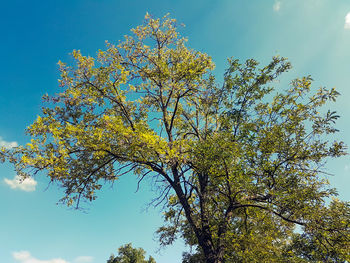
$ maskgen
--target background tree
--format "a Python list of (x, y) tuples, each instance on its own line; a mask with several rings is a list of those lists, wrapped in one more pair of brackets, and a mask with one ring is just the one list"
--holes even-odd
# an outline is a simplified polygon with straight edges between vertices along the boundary
[[(178, 34), (174, 18), (154, 19), (146, 15), (145, 23), (132, 30), (133, 34), (117, 45), (107, 43), (107, 51), (99, 51), (96, 59), (82, 55), (80, 51), (73, 51), (75, 65), (69, 66), (59, 61), (62, 92), (52, 97), (43, 96), (50, 104), (26, 131), (33, 138), (29, 144), (4, 152), (16, 166), (17, 173), (24, 178), (45, 170), (53, 182), (58, 182), (66, 192), (62, 202), (78, 206), (81, 199), (93, 200), (104, 182), (113, 182), (121, 176), (132, 172), (139, 176), (140, 182), (145, 178), (151, 178), (158, 187), (160, 195), (154, 200), (155, 204), (164, 203), (166, 225), (159, 229), (160, 240), (163, 245), (171, 244), (179, 233), (189, 245), (198, 246), (198, 250), (207, 263), (232, 262), (276, 262), (287, 257), (290, 262), (308, 260), (308, 253), (316, 260), (321, 257), (327, 260), (349, 260), (349, 204), (335, 199), (336, 191), (329, 187), (323, 168), (327, 157), (338, 157), (345, 154), (343, 142), (329, 142), (327, 135), (335, 133), (334, 123), (339, 116), (334, 112), (318, 109), (328, 101), (334, 101), (339, 94), (334, 90), (322, 88), (310, 96), (312, 78), (306, 77), (294, 80), (285, 91), (277, 91), (271, 86), (281, 73), (288, 71), (292, 65), (284, 58), (274, 57), (268, 65), (260, 68), (255, 60), (251, 59), (242, 64), (231, 58), (222, 86), (218, 84), (210, 71), (215, 67), (209, 55), (186, 48), (186, 40)], [(302, 234), (296, 234), (295, 225), (300, 225)], [(300, 243), (309, 245), (301, 250)]]
[(147, 261), (145, 257), (146, 252), (141, 248), (133, 248), (131, 243), (125, 245), (118, 248), (118, 256), (114, 257), (113, 253), (107, 261), (107, 263), (157, 263), (151, 255)]

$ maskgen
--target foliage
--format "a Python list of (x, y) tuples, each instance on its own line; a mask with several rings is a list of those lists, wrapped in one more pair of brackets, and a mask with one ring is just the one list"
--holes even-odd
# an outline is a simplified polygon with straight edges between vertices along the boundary
[[(266, 67), (260, 67), (257, 61), (250, 59), (243, 63), (230, 58), (223, 84), (219, 85), (211, 73), (214, 67), (210, 56), (186, 47), (186, 40), (176, 31), (176, 21), (167, 17), (155, 19), (146, 14), (145, 24), (132, 29), (133, 35), (116, 45), (108, 42), (106, 51), (99, 51), (96, 59), (82, 55), (80, 51), (73, 51), (75, 65), (69, 66), (60, 62), (62, 92), (52, 97), (44, 96), (49, 105), (26, 131), (33, 139), (27, 144), (3, 153), (16, 165), (17, 173), (23, 177), (35, 175), (38, 171), (46, 171), (53, 182), (60, 183), (65, 192), (62, 202), (78, 206), (81, 199), (94, 200), (104, 182), (112, 182), (131, 171), (141, 179), (150, 177), (160, 190), (154, 204), (165, 202), (165, 223), (158, 231), (162, 245), (171, 244), (179, 234), (188, 244), (198, 248), (197, 257), (204, 257), (207, 263), (230, 262), (286, 262), (296, 262), (324, 260), (349, 261), (349, 204), (335, 199), (328, 205), (329, 200), (336, 195), (336, 191), (330, 188), (323, 168), (328, 158), (345, 155), (345, 145), (340, 141), (329, 142), (329, 136), (337, 131), (333, 125), (339, 116), (333, 111), (324, 112), (320, 108), (340, 94), (334, 89), (321, 88), (311, 95), (312, 78), (308, 76), (294, 80), (285, 91), (275, 90), (272, 86), (280, 75), (292, 67), (285, 58), (275, 57)], [(301, 234), (294, 230), (296, 225), (300, 226)]]
[(156, 262), (153, 257), (150, 256), (148, 260), (145, 259), (145, 254), (146, 252), (141, 248), (133, 248), (131, 243), (125, 245), (120, 247), (118, 250), (118, 256), (116, 257), (113, 255), (109, 256), (111, 257), (107, 260), (107, 263), (156, 263)]

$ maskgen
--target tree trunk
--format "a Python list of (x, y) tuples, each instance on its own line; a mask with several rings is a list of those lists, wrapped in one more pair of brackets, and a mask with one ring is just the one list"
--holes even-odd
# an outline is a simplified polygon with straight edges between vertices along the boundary
[(223, 251), (223, 247), (219, 247), (218, 249), (215, 249), (210, 237), (210, 233), (202, 230), (202, 235), (198, 237), (197, 236), (199, 245), (202, 249), (205, 257), (206, 263), (224, 263), (223, 255), (224, 255)]
[(174, 177), (174, 181), (170, 183), (175, 191), (184, 210), (187, 219), (198, 240), (198, 244), (202, 249), (205, 257), (206, 263), (224, 263), (223, 255), (224, 255), (222, 246), (219, 246), (216, 250), (212, 238), (212, 233), (210, 232), (209, 221), (206, 214), (205, 203), (207, 199), (207, 194), (205, 190), (207, 182), (201, 182), (202, 197), (200, 197), (201, 201), (201, 227), (196, 226), (195, 222), (193, 221), (192, 214), (192, 210), (185, 196), (180, 184), (178, 172), (175, 165), (175, 167), (172, 167), (172, 172)]
[(224, 263), (223, 258), (218, 255), (219, 254), (214, 251), (204, 251), (205, 259), (206, 259), (206, 263)]

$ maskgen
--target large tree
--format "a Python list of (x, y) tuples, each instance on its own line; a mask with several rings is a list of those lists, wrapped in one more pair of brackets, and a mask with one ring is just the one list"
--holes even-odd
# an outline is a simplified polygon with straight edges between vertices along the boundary
[(177, 32), (175, 20), (167, 17), (155, 19), (146, 14), (145, 23), (131, 30), (133, 34), (118, 44), (107, 43), (106, 51), (98, 51), (96, 59), (82, 55), (80, 51), (72, 51), (75, 62), (72, 66), (59, 62), (61, 77), (59, 82), (63, 92), (51, 97), (45, 96), (48, 106), (43, 107), (42, 114), (26, 131), (33, 138), (28, 144), (4, 153), (16, 166), (17, 173), (24, 178), (43, 170), (53, 182), (59, 183), (65, 191), (62, 202), (78, 206), (81, 199), (94, 200), (103, 183), (116, 181), (120, 176), (136, 174), (140, 180), (150, 177), (159, 190), (155, 203), (165, 202), (165, 225), (158, 230), (162, 244), (171, 244), (179, 233), (188, 243), (199, 248), (196, 257), (204, 259), (208, 263), (231, 262), (300, 262), (311, 260), (338, 261), (349, 260), (349, 230), (350, 226), (349, 203), (335, 199), (336, 191), (330, 188), (323, 168), (327, 158), (345, 155), (345, 147), (341, 141), (329, 142), (329, 135), (337, 132), (333, 125), (338, 116), (333, 112), (319, 109), (329, 101), (334, 101), (338, 94), (334, 89), (321, 88), (311, 95), (312, 80), (310, 76), (294, 80), (283, 90), (272, 88), (280, 74), (292, 68), (286, 58), (274, 57), (266, 67), (259, 67), (258, 62), (250, 59), (243, 63), (231, 58), (222, 83), (218, 84), (212, 73), (214, 65), (209, 55), (187, 48), (185, 39)]

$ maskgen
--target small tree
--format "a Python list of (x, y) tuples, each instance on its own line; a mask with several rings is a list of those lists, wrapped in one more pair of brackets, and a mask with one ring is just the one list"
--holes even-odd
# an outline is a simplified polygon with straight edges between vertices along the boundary
[[(327, 157), (338, 157), (345, 154), (343, 142), (329, 142), (327, 135), (335, 133), (334, 123), (339, 116), (330, 111), (323, 114), (319, 108), (329, 101), (334, 101), (339, 94), (334, 90), (322, 88), (310, 96), (312, 78), (306, 77), (294, 80), (285, 91), (277, 91), (271, 86), (281, 73), (288, 71), (292, 65), (285, 59), (275, 56), (268, 65), (260, 68), (255, 60), (251, 59), (242, 64), (231, 58), (221, 86), (210, 73), (214, 66), (210, 56), (186, 47), (186, 40), (178, 34), (174, 18), (154, 19), (146, 15), (145, 23), (132, 30), (133, 34), (117, 45), (107, 43), (107, 51), (98, 51), (97, 58), (83, 56), (79, 50), (72, 53), (76, 63), (73, 67), (59, 62), (61, 74), (60, 85), (64, 91), (52, 97), (45, 96), (44, 100), (51, 103), (26, 131), (33, 139), (26, 145), (15, 148), (5, 154), (16, 166), (17, 173), (23, 177), (35, 175), (38, 171), (46, 171), (52, 181), (60, 183), (65, 192), (62, 202), (78, 206), (81, 199), (93, 200), (104, 182), (113, 182), (121, 176), (132, 172), (142, 179), (150, 177), (160, 190), (156, 203), (164, 201), (167, 207), (165, 213), (166, 225), (159, 229), (161, 244), (171, 244), (179, 232), (189, 245), (198, 246), (198, 252), (208, 263), (231, 262), (304, 262), (310, 253), (315, 260), (349, 260), (349, 204), (335, 199), (336, 191), (329, 188), (323, 169)], [(300, 225), (302, 234), (293, 233), (296, 225)]]
[(145, 258), (145, 254), (146, 252), (141, 248), (133, 248), (131, 243), (125, 245), (118, 248), (118, 256), (114, 257), (113, 253), (107, 261), (107, 263), (157, 263), (151, 255), (147, 261)]

